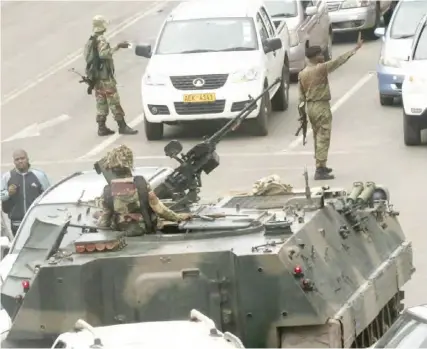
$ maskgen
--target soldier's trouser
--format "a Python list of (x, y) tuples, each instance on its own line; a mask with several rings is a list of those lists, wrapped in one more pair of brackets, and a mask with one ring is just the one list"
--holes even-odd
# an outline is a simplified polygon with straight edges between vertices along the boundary
[(313, 133), (315, 153), (316, 164), (316, 168), (322, 167), (326, 167), (327, 162), (328, 158), (328, 153), (330, 145), (331, 132), (332, 124), (332, 115), (329, 102), (327, 101), (317, 101), (315, 102), (307, 102), (306, 111), (312, 127)]
[(99, 123), (105, 122), (110, 109), (116, 121), (120, 121), (124, 119), (125, 114), (120, 102), (120, 97), (116, 86), (116, 82), (112, 80), (100, 80), (96, 85), (94, 89), (95, 91), (97, 114), (96, 121)]

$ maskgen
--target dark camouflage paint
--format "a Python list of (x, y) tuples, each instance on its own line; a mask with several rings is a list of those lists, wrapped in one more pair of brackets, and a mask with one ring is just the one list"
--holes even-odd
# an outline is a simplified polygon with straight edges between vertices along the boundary
[[(350, 229), (348, 236), (340, 235), (340, 227), (350, 223), (339, 211), (341, 191), (326, 192), (326, 207), (305, 212), (304, 222), (292, 224), (293, 233), (284, 228), (278, 231), (266, 233), (264, 226), (266, 221), (283, 221), (283, 213), (281, 209), (264, 212), (252, 209), (273, 198), (281, 208), (290, 198), (297, 206), (307, 204), (302, 192), (274, 197), (241, 197), (224, 199), (217, 208), (205, 208), (200, 214), (218, 213), (248, 215), (244, 217), (233, 216), (213, 222), (198, 220), (186, 223), (182, 227), (186, 234), (150, 235), (127, 239), (128, 245), (122, 251), (71, 256), (52, 260), (50, 264), (43, 261), (60, 228), (40, 222), (38, 229), (45, 231), (43, 241), (29, 241), (20, 254), (2, 290), (2, 304), (12, 316), (18, 308), (14, 297), (19, 295), (25, 296), (21, 307), (16, 315), (8, 340), (52, 339), (62, 332), (68, 331), (79, 317), (96, 326), (127, 322), (186, 319), (191, 309), (195, 308), (213, 319), (221, 331), (229, 331), (239, 336), (247, 347), (279, 347), (279, 333), (299, 326), (314, 325), (323, 326), (329, 318), (341, 321), (346, 342), (359, 333), (375, 318), (379, 311), (410, 278), (412, 273), (412, 250), (392, 210), (379, 220), (365, 208), (357, 212), (357, 218), (367, 217), (364, 233)], [(303, 291), (300, 280), (291, 273), (296, 265), (301, 265), (305, 277), (313, 281), (314, 291)], [(82, 206), (67, 210), (74, 219), (81, 213), (80, 223), (91, 223), (92, 210)], [(26, 265), (31, 260), (40, 260), (41, 270), (35, 275)], [(31, 284), (29, 292), (23, 295), (21, 283), (22, 279), (29, 279)], [(321, 195), (312, 195), (315, 202), (321, 202)], [(237, 202), (241, 205), (239, 212), (234, 207)], [(69, 235), (78, 233), (70, 228)]]

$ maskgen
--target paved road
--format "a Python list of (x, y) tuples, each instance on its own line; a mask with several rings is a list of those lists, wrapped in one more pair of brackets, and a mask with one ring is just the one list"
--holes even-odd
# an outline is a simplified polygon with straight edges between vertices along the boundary
[[(141, 123), (140, 78), (147, 61), (135, 56), (131, 50), (123, 50), (117, 54), (116, 63), (121, 94), (128, 121), (140, 130), (140, 136), (100, 138), (96, 135), (95, 111), (93, 98), (86, 95), (84, 87), (78, 84), (78, 78), (67, 71), (70, 67), (82, 68), (81, 48), (89, 34), (91, 17), (97, 13), (110, 17), (114, 43), (126, 39), (136, 42), (152, 41), (173, 3), (127, 2), (33, 2), (27, 3), (13, 2), (2, 6), (2, 102), (1, 106), (2, 172), (11, 167), (11, 152), (21, 146), (29, 151), (33, 165), (45, 169), (55, 181), (73, 171), (90, 168), (94, 160), (115, 145), (124, 143), (134, 148), (138, 165), (167, 165), (173, 163), (162, 156), (165, 141), (146, 142)], [(415, 264), (419, 271), (407, 288), (407, 305), (425, 302), (425, 292), (427, 260), (425, 256), (427, 218), (424, 199), (427, 195), (425, 183), (427, 176), (427, 150), (425, 146), (413, 148), (404, 147), (402, 136), (402, 111), (400, 106), (381, 107), (378, 100), (376, 78), (372, 73), (379, 55), (380, 42), (367, 42), (357, 55), (330, 77), (333, 96), (334, 121), (332, 146), (329, 165), (335, 168), (336, 180), (329, 184), (348, 187), (356, 180), (370, 180), (389, 186), (394, 203), (401, 213), (401, 224), (415, 247)], [(292, 86), (289, 112), (275, 114), (271, 119), (269, 136), (264, 138), (249, 137), (242, 128), (219, 145), (222, 165), (215, 173), (205, 178), (204, 197), (214, 198), (231, 190), (249, 190), (254, 181), (268, 174), (277, 173), (285, 181), (295, 186), (303, 186), (302, 172), (305, 165), (313, 174), (313, 155), (311, 137), (305, 148), (294, 135), (297, 126), (296, 103), (297, 98), (296, 87)], [(167, 128), (166, 139), (178, 138), (188, 147), (204, 135), (214, 132), (214, 126), (196, 126), (185, 129), (174, 127)], [(34, 123), (45, 123), (38, 136), (3, 142)], [(332, 53), (336, 56), (350, 49), (355, 43), (336, 43)]]

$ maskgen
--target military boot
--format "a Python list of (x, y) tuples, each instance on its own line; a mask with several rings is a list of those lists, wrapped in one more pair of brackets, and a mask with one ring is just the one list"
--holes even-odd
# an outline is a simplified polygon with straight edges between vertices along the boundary
[(109, 136), (115, 134), (115, 131), (112, 130), (107, 127), (105, 122), (98, 122), (98, 136)]
[(320, 167), (316, 169), (316, 170), (314, 178), (316, 180), (331, 180), (335, 178), (336, 177), (327, 170), (331, 170), (331, 169), (324, 167)]
[(332, 168), (326, 167), (325, 166), (325, 171), (328, 173), (330, 173), (334, 170)]
[(119, 134), (126, 135), (134, 135), (138, 133), (138, 130), (135, 130), (129, 127), (124, 120), (119, 120), (121, 121), (117, 121), (119, 128)]

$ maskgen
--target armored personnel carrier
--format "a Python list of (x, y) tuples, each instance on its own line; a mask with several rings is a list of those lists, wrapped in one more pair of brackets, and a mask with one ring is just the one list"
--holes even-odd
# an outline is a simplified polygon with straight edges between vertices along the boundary
[(205, 205), (196, 204), (201, 172), (209, 173), (219, 165), (219, 157), (214, 148), (220, 138), (218, 133), (182, 155), (179, 142), (171, 142), (164, 151), (178, 160), (179, 166), (174, 169), (138, 168), (134, 174), (142, 174), (163, 199), (172, 201), (173, 206), (192, 211), (194, 219), (180, 224), (165, 222), (158, 232), (140, 237), (127, 237), (121, 232), (96, 228), (94, 222), (98, 210), (95, 199), (111, 176), (101, 160), (94, 167), (106, 179), (92, 171), (75, 173), (46, 191), (28, 212), (6, 259), (11, 267), (1, 290), (2, 304), (13, 321), (7, 340), (9, 346), (50, 346), (58, 335), (71, 329), (79, 318), (95, 326), (187, 319), (190, 311), (195, 308), (212, 319), (220, 331), (229, 332), (240, 338), (245, 347), (300, 347), (366, 347), (374, 343), (398, 317), (404, 296), (401, 288), (411, 277), (413, 271), (411, 243), (406, 240), (387, 190), (374, 183), (354, 183), (349, 191), (324, 187), (311, 189), (305, 172), (305, 188), (275, 192), (272, 196), (267, 192), (225, 197), (215, 204)]

